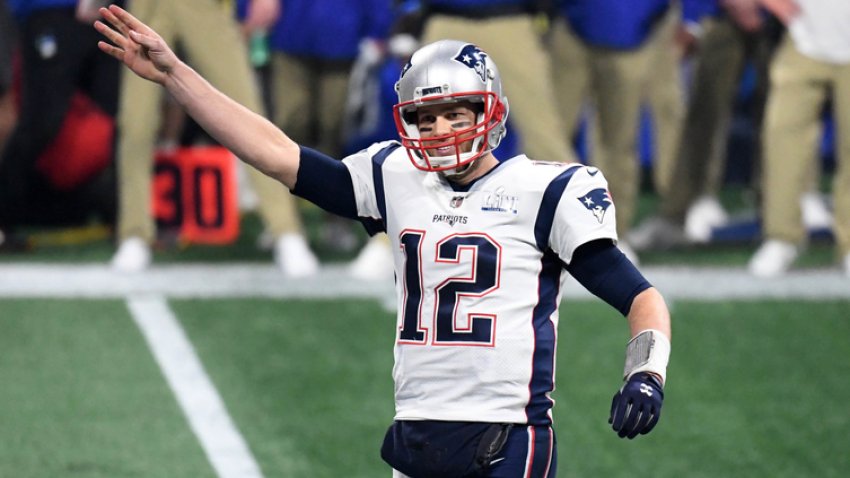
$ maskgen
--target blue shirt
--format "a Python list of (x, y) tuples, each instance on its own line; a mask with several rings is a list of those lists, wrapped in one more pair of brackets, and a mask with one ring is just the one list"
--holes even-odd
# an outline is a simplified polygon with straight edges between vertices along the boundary
[(49, 8), (75, 8), (77, 4), (77, 0), (6, 0), (10, 10), (19, 20), (22, 20), (28, 16), (32, 11)]
[(697, 23), (704, 17), (720, 17), (724, 15), (723, 9), (720, 7), (719, 0), (682, 0), (682, 6), (683, 12), (682, 14), (684, 22)]
[(285, 0), (280, 18), (274, 27), (270, 39), (270, 45), (272, 49), (294, 55), (331, 60), (352, 60), (357, 57), (359, 41), (364, 38), (385, 39), (392, 22), (391, 0)]
[(398, 10), (403, 13), (409, 13), (427, 7), (430, 14), (434, 13), (460, 16), (472, 18), (486, 18), (506, 14), (521, 14), (525, 12), (535, 12), (539, 10), (541, 5), (541, 0), (404, 0), (397, 3)]
[(538, 0), (426, 0), (424, 3), (439, 9), (444, 10), (470, 11), (478, 9), (484, 9), (497, 7), (510, 6), (529, 8), (536, 7)]
[(559, 12), (565, 17), (577, 36), (590, 45), (608, 48), (629, 50), (639, 48), (652, 33), (657, 23), (670, 7), (670, 0), (558, 0)]

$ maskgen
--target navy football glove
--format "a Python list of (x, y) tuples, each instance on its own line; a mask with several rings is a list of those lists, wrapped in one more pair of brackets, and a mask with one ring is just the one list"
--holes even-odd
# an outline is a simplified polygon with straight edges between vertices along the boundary
[(617, 432), (619, 437), (632, 439), (639, 434), (645, 434), (651, 431), (658, 421), (663, 400), (663, 390), (662, 385), (658, 378), (652, 374), (643, 372), (633, 375), (620, 389), (613, 398), (610, 415), (608, 421), (612, 426), (613, 430)]

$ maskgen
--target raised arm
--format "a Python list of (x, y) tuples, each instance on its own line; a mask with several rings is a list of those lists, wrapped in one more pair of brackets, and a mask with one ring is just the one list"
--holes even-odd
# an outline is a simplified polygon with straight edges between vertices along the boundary
[(179, 59), (160, 36), (152, 29), (118, 6), (112, 5), (100, 10), (100, 14), (112, 27), (98, 20), (93, 26), (112, 43), (102, 41), (98, 43), (99, 49), (119, 60), (132, 71), (141, 77), (162, 85), (203, 129), (242, 160), (292, 189), (295, 185), (300, 159), (300, 147), (268, 120), (231, 99), (216, 89), (199, 74)]

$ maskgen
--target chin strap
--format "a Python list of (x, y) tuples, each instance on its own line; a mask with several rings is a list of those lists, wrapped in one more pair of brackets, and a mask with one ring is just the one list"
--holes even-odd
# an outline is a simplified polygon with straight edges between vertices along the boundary
[(458, 168), (442, 171), (441, 172), (446, 178), (456, 179), (460, 176), (464, 175), (468, 172), (470, 168), (476, 161), (471, 162), (466, 164)]

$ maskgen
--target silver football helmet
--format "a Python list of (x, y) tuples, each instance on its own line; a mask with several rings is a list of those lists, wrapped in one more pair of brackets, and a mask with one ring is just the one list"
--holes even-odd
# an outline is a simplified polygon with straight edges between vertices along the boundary
[[(502, 91), (500, 76), (497, 67), (491, 58), (475, 45), (455, 40), (442, 40), (427, 45), (416, 51), (405, 66), (395, 87), (399, 101), (394, 108), (394, 117), (401, 141), (414, 165), (419, 169), (429, 171), (440, 171), (449, 175), (463, 172), (466, 166), (497, 147), (505, 134), (508, 111), (508, 102)], [(474, 125), (448, 134), (427, 138), (428, 146), (421, 137), (417, 122), (416, 110), (422, 106), (467, 101), (480, 108)], [(437, 149), (453, 145), (455, 153), (451, 155), (437, 155)], [(473, 141), (471, 152), (462, 152), (461, 145), (468, 141)]]

